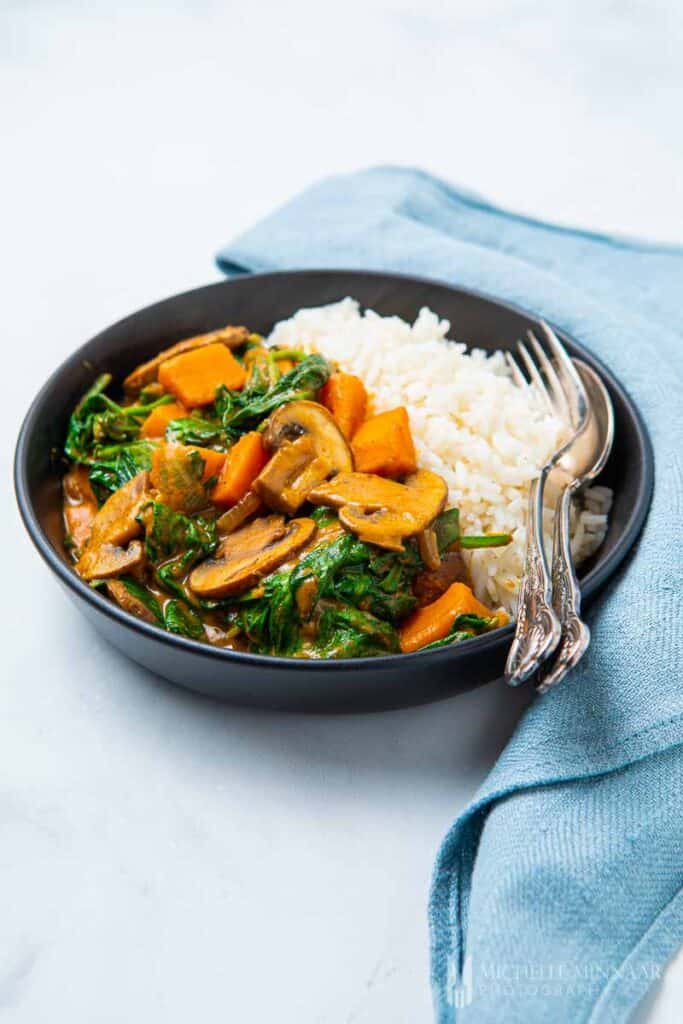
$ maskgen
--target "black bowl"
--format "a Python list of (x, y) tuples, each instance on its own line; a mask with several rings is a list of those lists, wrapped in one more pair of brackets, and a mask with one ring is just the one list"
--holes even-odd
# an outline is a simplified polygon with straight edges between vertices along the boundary
[[(266, 334), (276, 321), (291, 316), (297, 309), (331, 302), (350, 295), (377, 312), (412, 320), (425, 304), (454, 324), (459, 338), (484, 349), (510, 347), (539, 321), (530, 314), (479, 294), (427, 280), (379, 273), (339, 271), (302, 271), (256, 275), (210, 285), (154, 304), (109, 327), (77, 350), (49, 379), (30, 408), (19, 435), (15, 460), (15, 485), (22, 518), (37, 549), (78, 606), (109, 641), (138, 663), (185, 687), (239, 704), (296, 710), (372, 710), (412, 705), (444, 698), (501, 676), (512, 631), (511, 626), (453, 647), (420, 653), (336, 661), (308, 661), (227, 651), (177, 636), (137, 620), (81, 581), (74, 572), (64, 548), (61, 514), (59, 453), (72, 407), (100, 371), (110, 371), (118, 381), (136, 364), (182, 337), (202, 332), (228, 322), (244, 323), (254, 330)], [(647, 431), (635, 406), (613, 375), (573, 339), (561, 334), (569, 351), (599, 370), (614, 402), (616, 423), (615, 444), (601, 481), (614, 488), (615, 496), (606, 540), (582, 573), (583, 598), (589, 598), (606, 583), (637, 538), (650, 504), (653, 481), (653, 455)]]

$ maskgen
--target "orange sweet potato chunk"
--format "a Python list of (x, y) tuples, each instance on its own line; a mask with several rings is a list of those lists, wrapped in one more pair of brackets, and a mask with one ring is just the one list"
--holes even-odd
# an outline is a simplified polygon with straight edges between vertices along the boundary
[(346, 440), (350, 440), (364, 421), (367, 405), (367, 392), (361, 379), (354, 375), (342, 372), (332, 374), (322, 389), (320, 395), (321, 402), (330, 411)]
[(436, 601), (417, 610), (404, 621), (399, 630), (399, 636), (401, 651), (408, 654), (447, 636), (456, 618), (463, 614), (473, 614), (483, 617), (492, 617), (492, 612), (476, 599), (469, 586), (461, 582), (455, 582)]
[(163, 437), (167, 426), (172, 420), (186, 417), (188, 415), (187, 411), (183, 406), (176, 402), (173, 402), (157, 406), (149, 415), (142, 425), (140, 432), (140, 436), (144, 438), (159, 438)]
[(352, 438), (351, 445), (356, 471), (371, 473), (389, 477), (399, 477), (413, 472), (417, 469), (416, 455), (407, 412), (405, 407), (398, 407), (374, 416), (362, 423)]
[(251, 432), (240, 438), (230, 450), (224, 464), (218, 481), (211, 494), (212, 501), (217, 505), (227, 507), (234, 505), (244, 497), (268, 460), (268, 455), (263, 444), (261, 435), (257, 432)]
[(219, 476), (226, 460), (226, 453), (217, 451), (211, 449), (200, 447), (188, 446), (190, 451), (196, 451), (200, 456), (204, 462), (204, 470), (202, 478), (202, 482), (206, 483), (210, 478)]
[(187, 408), (210, 404), (214, 401), (217, 388), (222, 385), (231, 390), (242, 390), (247, 378), (246, 371), (224, 345), (216, 343), (184, 353), (161, 364), (158, 375), (159, 381), (166, 390), (171, 392)]

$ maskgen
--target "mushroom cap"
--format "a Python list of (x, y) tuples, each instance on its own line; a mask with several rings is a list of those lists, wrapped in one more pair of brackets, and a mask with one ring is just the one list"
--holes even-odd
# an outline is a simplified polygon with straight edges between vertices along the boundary
[(343, 435), (329, 411), (317, 402), (301, 400), (281, 405), (269, 418), (263, 437), (265, 445), (271, 450), (277, 450), (286, 442), (294, 441), (303, 435), (310, 435), (314, 442), (316, 454), (330, 465), (330, 473), (350, 472), (353, 468), (351, 451)]
[(143, 566), (145, 559), (145, 553), (142, 541), (134, 540), (125, 547), (108, 543), (104, 543), (95, 547), (91, 545), (87, 546), (77, 565), (78, 574), (86, 581), (111, 578), (132, 572)]
[(77, 572), (85, 580), (103, 579), (122, 574), (139, 567), (144, 561), (144, 549), (140, 542), (129, 543), (143, 531), (137, 517), (149, 498), (149, 474), (144, 470), (112, 494), (98, 511), (92, 522), (90, 536), (76, 565)]
[(110, 495), (99, 510), (92, 523), (89, 546), (105, 543), (121, 545), (139, 535), (141, 530), (137, 517), (142, 507), (149, 499), (149, 472), (142, 471)]
[(393, 508), (399, 509), (408, 500), (405, 485), (378, 475), (360, 472), (344, 472), (308, 492), (311, 503), (337, 508), (347, 505), (358, 505), (370, 510)]
[(331, 465), (325, 458), (317, 453), (316, 442), (311, 434), (303, 434), (295, 440), (284, 442), (276, 451), (254, 482), (253, 487), (262, 500), (271, 508), (290, 515), (295, 514), (305, 501), (311, 488), (323, 482), (331, 473)]
[(355, 473), (341, 473), (309, 492), (307, 499), (313, 503), (340, 508), (339, 518), (343, 525), (361, 539), (387, 549), (397, 551), (403, 550), (403, 540), (426, 529), (443, 508), (447, 495), (447, 485), (440, 476), (427, 470), (418, 470), (401, 484), (373, 474)]
[(439, 568), (441, 561), (436, 533), (433, 527), (429, 527), (419, 532), (417, 539), (420, 556), (425, 566), (430, 570), (436, 570)]
[(198, 595), (205, 598), (221, 598), (244, 591), (272, 572), (305, 545), (317, 530), (314, 520), (306, 518), (294, 519), (286, 522), (283, 516), (273, 515), (260, 518), (228, 535), (219, 547), (216, 556), (203, 562), (194, 569), (189, 578), (189, 586)]
[(416, 532), (414, 521), (406, 514), (385, 509), (372, 510), (355, 505), (347, 505), (339, 509), (339, 520), (346, 529), (355, 534), (361, 540), (392, 551), (400, 552), (404, 550), (403, 539)]

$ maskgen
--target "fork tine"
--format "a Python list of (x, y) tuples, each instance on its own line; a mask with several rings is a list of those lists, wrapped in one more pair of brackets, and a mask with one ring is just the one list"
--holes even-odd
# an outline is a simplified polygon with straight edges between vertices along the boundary
[(545, 321), (541, 320), (540, 324), (557, 365), (558, 372), (568, 398), (570, 413), (574, 429), (578, 427), (587, 414), (588, 402), (584, 384), (572, 360), (559, 340), (555, 333)]
[(556, 412), (550, 395), (536, 365), (530, 355), (525, 345), (522, 341), (517, 341), (517, 348), (533, 384), (538, 390), (545, 401), (551, 413)]
[(513, 355), (509, 351), (505, 351), (505, 358), (512, 375), (513, 381), (518, 387), (525, 388), (529, 386), (527, 381), (519, 367)]
[(556, 409), (561, 410), (564, 419), (571, 423), (571, 412), (567, 396), (556, 371), (538, 340), (530, 329), (527, 334), (530, 343), (535, 353), (553, 398)]

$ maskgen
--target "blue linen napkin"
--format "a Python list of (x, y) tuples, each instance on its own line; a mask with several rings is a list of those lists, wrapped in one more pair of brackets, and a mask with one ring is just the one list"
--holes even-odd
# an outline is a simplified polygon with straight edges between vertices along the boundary
[(682, 445), (683, 249), (561, 228), (503, 211), (470, 193), (458, 190), (417, 170), (383, 167), (319, 182), (225, 248), (217, 258), (225, 273), (332, 267), (394, 270), (436, 278), (493, 294), (534, 311), (574, 335), (613, 369), (640, 407), (651, 433), (656, 459), (656, 483), (652, 510), (633, 558), (588, 612), (593, 638), (587, 657), (564, 684), (533, 703), (475, 800), (455, 821), (438, 855), (429, 909), (432, 939), (432, 978), (437, 1021), (487, 1022), (615, 1022), (625, 1020), (683, 938), (683, 668), (681, 521), (683, 493)]

